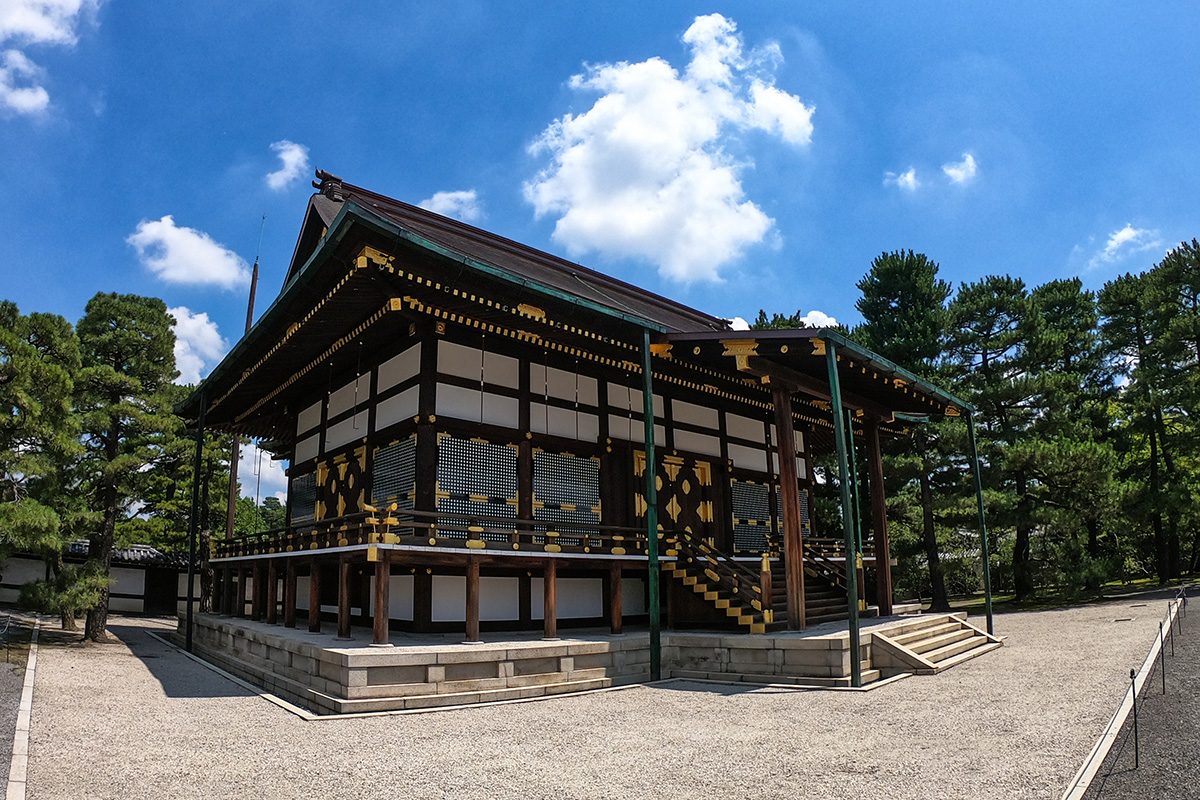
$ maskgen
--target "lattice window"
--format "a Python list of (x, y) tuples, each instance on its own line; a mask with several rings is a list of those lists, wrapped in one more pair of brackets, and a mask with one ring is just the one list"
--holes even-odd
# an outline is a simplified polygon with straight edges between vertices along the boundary
[(760, 552), (766, 549), (771, 525), (770, 488), (767, 484), (750, 481), (734, 480), (731, 483), (731, 492), (734, 546), (736, 551), (751, 551)]
[(291, 524), (298, 524), (314, 520), (316, 507), (317, 493), (316, 473), (311, 472), (306, 474), (293, 477), (291, 483), (289, 491), (289, 501), (291, 505)]
[(600, 522), (599, 473), (600, 459), (593, 457), (582, 457), (571, 454), (535, 451), (533, 462), (533, 499), (534, 519), (543, 523), (534, 526), (537, 531), (554, 531), (560, 533), (559, 544), (580, 545)]
[[(444, 434), (438, 439), (439, 449), (437, 475), (437, 510), (441, 511), (511, 519), (516, 519), (517, 493), (517, 449), (515, 445), (493, 443), (480, 439), (463, 439)], [(466, 536), (471, 521), (439, 517), (439, 531), (448, 536)], [(488, 532), (481, 537), (489, 541), (506, 541), (508, 537), (505, 533)], [(488, 527), (497, 527), (493, 522)]]
[(802, 487), (799, 492), (800, 502), (801, 529), (802, 537), (806, 538), (812, 535), (812, 531), (809, 502), (809, 492)]
[[(415, 435), (375, 449), (373, 458), (372, 497), (371, 504), (382, 509), (394, 502), (399, 510), (412, 510), (415, 506), (415, 473), (416, 439)], [(392, 529), (392, 532), (402, 536), (414, 534), (414, 529), (410, 527)]]

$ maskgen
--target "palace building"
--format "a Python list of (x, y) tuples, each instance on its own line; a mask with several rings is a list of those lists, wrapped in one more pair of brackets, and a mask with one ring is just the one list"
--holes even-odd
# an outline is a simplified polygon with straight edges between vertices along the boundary
[[(857, 643), (859, 614), (889, 616), (894, 611), (880, 447), (927, 418), (970, 416), (969, 405), (830, 329), (736, 331), (723, 320), (571, 262), (319, 172), (283, 288), (270, 307), (179, 410), (198, 428), (256, 437), (288, 464), (287, 527), (217, 542), (209, 562), (216, 575), (211, 630), (240, 618), (385, 646), (395, 635), (451, 633), (468, 642), (534, 630), (553, 640), (562, 628), (654, 631), (650, 674), (657, 674), (659, 616), (669, 630), (701, 629), (767, 635), (849, 618)], [(813, 457), (840, 454), (844, 510), (833, 531), (812, 524)]]

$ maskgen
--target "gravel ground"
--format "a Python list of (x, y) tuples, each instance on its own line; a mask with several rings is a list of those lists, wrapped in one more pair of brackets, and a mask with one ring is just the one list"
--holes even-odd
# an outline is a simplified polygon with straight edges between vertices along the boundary
[[(0, 786), (6, 785), (9, 773), (16, 719), (24, 677), (24, 667), (28, 650), (30, 631), (20, 620), (14, 619), (4, 635), (0, 639), (0, 720)], [(7, 614), (0, 616), (0, 629), (4, 628)]]
[[(1087, 800), (1143, 800), (1192, 797), (1200, 796), (1200, 765), (1195, 758), (1200, 751), (1200, 728), (1196, 721), (1200, 715), (1200, 620), (1194, 613), (1190, 620), (1181, 617), (1174, 643), (1174, 656), (1168, 640), (1165, 652), (1167, 694), (1162, 694), (1162, 660), (1156, 660), (1138, 700), (1140, 763), (1134, 770), (1134, 744), (1132, 734), (1132, 714), (1126, 722), (1086, 795)], [(1193, 611), (1200, 606), (1192, 604)]]
[(1096, 739), (1119, 699), (1130, 667), (1140, 664), (1154, 634), (1161, 602), (1135, 608), (1124, 601), (1080, 608), (1003, 615), (996, 620), (1007, 646), (936, 676), (912, 677), (868, 693), (802, 692), (678, 683), (527, 703), (428, 714), (307, 722), (250, 694), (145, 635), (149, 622), (119, 621), (114, 628), (122, 642), (94, 647), (47, 647), (41, 651), (32, 718), (30, 798), (339, 797), (501, 797), (542, 798), (683, 796), (784, 798), (1057, 798)]

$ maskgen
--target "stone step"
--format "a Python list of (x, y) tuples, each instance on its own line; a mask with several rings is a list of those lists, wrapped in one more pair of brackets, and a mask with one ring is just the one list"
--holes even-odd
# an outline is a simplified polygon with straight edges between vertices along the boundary
[(939, 623), (890, 637), (895, 643), (908, 647), (910, 642), (914, 642), (946, 633), (959, 630), (964, 630), (963, 626), (956, 621)]
[[(799, 686), (848, 687), (850, 683), (850, 677), (826, 677), (795, 675), (783, 675), (752, 673), (709, 672), (697, 670), (683, 670), (678, 669), (670, 671), (673, 678), (710, 680), (756, 684), (774, 684)], [(877, 681), (882, 677), (878, 669), (863, 669), (862, 674), (862, 685), (866, 686)]]
[(909, 649), (919, 654), (927, 653), (975, 636), (975, 632), (970, 629), (960, 627), (960, 628), (926, 638), (913, 641), (905, 645)]
[(973, 648), (941, 661), (937, 663), (937, 672), (941, 672), (952, 667), (999, 648), (1002, 646), (1002, 642), (994, 642), (987, 640), (983, 637), (975, 637), (983, 640), (983, 643)]
[(936, 664), (968, 651), (992, 643), (985, 636), (973, 635), (937, 649), (922, 653), (923, 657)]

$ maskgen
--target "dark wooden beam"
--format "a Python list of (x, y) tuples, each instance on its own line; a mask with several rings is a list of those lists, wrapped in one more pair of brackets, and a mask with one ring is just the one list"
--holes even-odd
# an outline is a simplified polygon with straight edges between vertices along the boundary
[(350, 591), (351, 573), (353, 566), (350, 556), (340, 556), (338, 563), (338, 570), (337, 639), (351, 639), (350, 598)]
[(389, 628), (391, 554), (392, 552), (385, 550), (379, 553), (379, 559), (375, 565), (374, 606), (373, 623), (373, 643), (378, 645), (383, 644), (388, 644), (390, 639)]
[(321, 633), (320, 598), (320, 562), (313, 557), (310, 561), (309, 574), (309, 591), (308, 628), (309, 632)]
[(465, 605), (465, 623), (466, 641), (471, 642), (479, 641), (480, 633), (479, 584), (480, 574), (479, 576), (480, 566), (477, 558), (468, 558), (466, 570)]
[(546, 563), (544, 570), (544, 639), (557, 639), (557, 559), (549, 558)]
[(778, 446), (780, 498), (783, 514), (783, 538), (786, 575), (786, 591), (789, 629), (800, 630), (806, 626), (805, 609), (802, 529), (798, 478), (795, 455), (796, 451), (791, 402), (791, 393), (786, 389), (775, 386), (772, 390)]
[[(768, 377), (771, 385), (782, 383), (782, 387), (794, 393), (801, 393), (823, 401), (830, 401), (832, 397), (828, 384), (821, 380), (800, 372), (794, 369), (760, 357), (749, 357), (743, 372), (762, 378)], [(892, 412), (883, 405), (857, 394), (842, 390), (842, 398), (844, 406), (861, 409), (865, 411), (888, 419), (892, 418)]]
[(266, 571), (267, 575), (266, 594), (266, 622), (273, 625), (277, 623), (278, 589), (278, 579), (276, 559), (268, 559)]
[(876, 582), (876, 602), (881, 616), (891, 615), (893, 608), (893, 591), (890, 558), (890, 545), (887, 518), (883, 463), (881, 454), (879, 420), (868, 417), (865, 428), (869, 466), (869, 485), (872, 509)]
[(621, 634), (623, 629), (623, 604), (621, 563), (613, 562), (610, 566), (609, 584), (610, 618), (610, 630), (612, 634)]
[(296, 558), (288, 558), (286, 562), (283, 599), (284, 606), (283, 611), (283, 625), (288, 628), (294, 628), (296, 624), (297, 587)]

